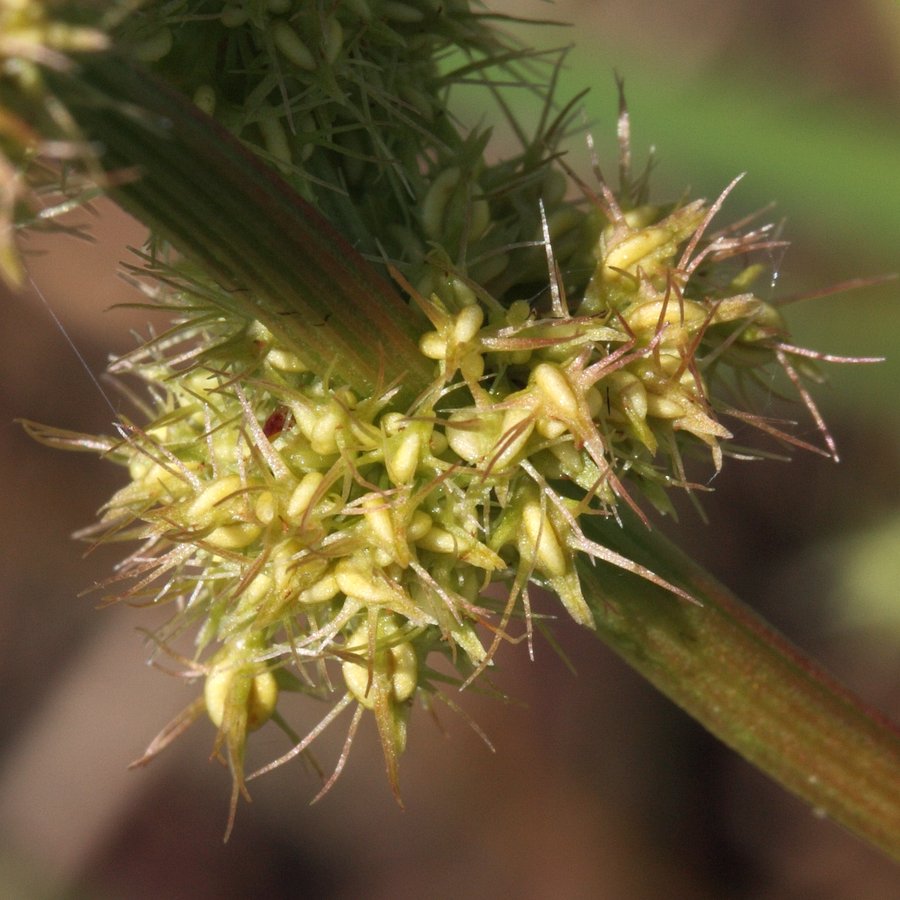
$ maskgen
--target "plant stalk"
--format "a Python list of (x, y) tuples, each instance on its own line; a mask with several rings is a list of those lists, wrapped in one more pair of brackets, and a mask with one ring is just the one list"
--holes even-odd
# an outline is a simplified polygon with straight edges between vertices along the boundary
[(646, 678), (717, 737), (793, 793), (810, 803), (817, 814), (829, 817), (900, 861), (900, 733), (894, 724), (846, 690), (658, 532), (643, 528), (633, 515), (625, 513), (625, 526), (591, 516), (584, 530), (593, 539), (642, 564), (693, 594), (702, 605), (692, 605), (630, 573), (582, 564), (580, 570), (586, 598), (596, 618), (598, 635)]
[(165, 83), (111, 52), (81, 54), (67, 72), (46, 71), (51, 90), (62, 100), (87, 139), (101, 147), (100, 163), (109, 176), (109, 195), (220, 282), (229, 310), (259, 321), (296, 351), (313, 371), (334, 373), (365, 397), (396, 384), (401, 405), (411, 402), (432, 378), (431, 363), (418, 352), (417, 312), (409, 307), (376, 267), (361, 257), (315, 208), (219, 125)]

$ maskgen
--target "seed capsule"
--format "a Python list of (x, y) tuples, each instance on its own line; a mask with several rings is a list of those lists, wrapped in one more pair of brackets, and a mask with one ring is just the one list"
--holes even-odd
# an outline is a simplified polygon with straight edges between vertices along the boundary
[(551, 522), (543, 510), (539, 501), (535, 499), (527, 502), (522, 511), (523, 540), (520, 538), (521, 552), (534, 557), (537, 568), (551, 576), (563, 576), (569, 567), (569, 562)]
[(484, 315), (483, 311), (479, 305), (470, 305), (463, 308), (456, 317), (454, 325), (453, 333), (455, 340), (459, 343), (466, 343), (472, 340), (478, 333), (484, 320)]
[(311, 52), (293, 28), (285, 20), (277, 20), (271, 24), (271, 33), (273, 42), (277, 49), (291, 62), (299, 68), (311, 72), (316, 70), (316, 62)]
[(203, 516), (227, 498), (241, 489), (242, 483), (240, 476), (236, 475), (230, 475), (218, 479), (204, 489), (188, 508), (186, 515), (187, 521), (193, 521)]
[[(215, 667), (207, 677), (204, 686), (204, 698), (208, 715), (214, 725), (220, 728), (225, 720), (228, 703), (243, 702), (246, 707), (247, 721), (247, 730), (255, 730), (262, 726), (271, 716), (277, 706), (278, 688), (274, 675), (267, 670), (254, 675), (252, 667), (231, 664), (227, 660), (223, 665)], [(246, 691), (245, 697), (240, 696)]]
[(325, 26), (325, 30), (323, 44), (324, 57), (329, 64), (333, 64), (339, 55), (343, 45), (343, 31), (340, 22), (335, 18), (331, 18)]
[(422, 203), (422, 208), (421, 212), (423, 225), (426, 233), (430, 238), (440, 238), (444, 230), (444, 213), (453, 193), (456, 189), (461, 177), (460, 169), (456, 167), (451, 167), (441, 172), (433, 181)]
[(671, 241), (672, 237), (669, 231), (663, 228), (648, 227), (629, 235), (609, 250), (604, 261), (604, 279), (613, 280), (621, 278), (619, 270), (628, 270)]
[(262, 530), (260, 526), (253, 523), (242, 522), (216, 528), (205, 538), (205, 542), (224, 550), (237, 550), (249, 546), (258, 538)]
[(296, 525), (300, 523), (320, 485), (324, 476), (319, 472), (308, 472), (300, 481), (289, 499), (285, 512), (286, 517), (292, 524)]
[(195, 92), (193, 98), (195, 105), (205, 113), (211, 116), (214, 114), (216, 105), (216, 96), (214, 88), (207, 83), (198, 87)]
[(258, 124), (266, 149), (273, 159), (282, 174), (287, 174), (291, 171), (292, 159), (292, 154), (286, 133), (277, 114), (274, 110), (270, 110), (259, 120)]
[[(374, 710), (377, 690), (386, 690), (392, 703), (402, 703), (410, 699), (415, 692), (418, 681), (418, 667), (415, 649), (410, 642), (403, 641), (381, 649), (376, 646), (375, 658), (369, 662), (368, 656), (369, 652), (368, 625), (362, 625), (348, 638), (347, 649), (356, 655), (365, 658), (365, 662), (347, 661), (342, 664), (342, 673), (348, 689), (364, 707)], [(381, 640), (387, 638), (397, 629), (383, 626), (379, 631)]]
[(570, 422), (576, 420), (579, 415), (578, 401), (569, 381), (557, 367), (547, 363), (541, 363), (532, 371), (531, 380), (540, 391), (543, 405), (553, 416)]
[(422, 438), (418, 430), (414, 427), (410, 427), (405, 431), (387, 440), (385, 454), (385, 464), (392, 482), (396, 485), (406, 484), (410, 482), (415, 475), (419, 462), (422, 444)]
[(477, 463), (486, 458), (492, 451), (501, 433), (502, 421), (501, 414), (496, 412), (480, 412), (474, 409), (466, 409), (452, 413), (447, 422), (446, 435), (450, 447), (460, 458), (470, 463)]

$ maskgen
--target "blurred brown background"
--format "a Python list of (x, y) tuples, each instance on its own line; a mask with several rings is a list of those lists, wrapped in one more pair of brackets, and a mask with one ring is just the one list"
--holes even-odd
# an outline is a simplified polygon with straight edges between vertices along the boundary
[[(107, 576), (117, 554), (99, 551), (85, 558), (68, 535), (89, 522), (123, 475), (93, 458), (52, 452), (29, 441), (12, 419), (29, 418), (83, 431), (108, 431), (111, 412), (36, 296), (5, 297), (0, 312), (6, 351), (0, 362), (0, 457), (2, 477), (0, 611), (0, 895), (18, 898), (419, 898), (806, 898), (876, 900), (900, 895), (900, 873), (889, 862), (796, 802), (706, 735), (588, 635), (561, 620), (555, 633), (579, 672), (575, 678), (543, 642), (532, 666), (522, 648), (505, 650), (497, 681), (517, 702), (506, 704), (470, 693), (458, 699), (498, 748), (492, 755), (458, 716), (443, 715), (446, 737), (418, 709), (401, 772), (406, 812), (399, 811), (388, 792), (374, 729), (367, 721), (335, 790), (310, 809), (318, 782), (296, 762), (252, 784), (254, 804), (241, 806), (231, 843), (222, 846), (229, 788), (227, 773), (208, 759), (214, 729), (202, 722), (145, 771), (124, 769), (194, 690), (147, 667), (137, 628), (151, 625), (152, 612), (122, 608), (94, 611), (95, 597), (78, 592)], [(611, 2), (503, 4), (504, 11), (576, 21), (575, 30), (528, 33), (537, 43), (575, 43), (563, 95), (593, 83), (587, 114), (610, 171), (614, 170), (614, 68), (625, 76), (638, 156), (651, 141), (658, 147), (657, 196), (678, 195), (689, 181), (699, 194), (714, 195), (739, 170), (749, 174), (724, 213), (729, 219), (776, 199), (793, 246), (780, 268), (779, 291), (810, 290), (842, 279), (900, 269), (900, 15), (893, 1)], [(792, 463), (730, 463), (707, 504), (708, 526), (686, 507), (676, 538), (723, 580), (866, 698), (900, 720), (900, 462), (897, 390), (900, 289), (896, 284), (798, 306), (791, 318), (800, 342), (834, 353), (887, 354), (884, 366), (829, 370), (831, 384), (818, 392), (842, 452), (841, 466), (798, 454)], [(111, 354), (134, 346), (128, 329), (144, 330), (144, 313), (104, 310), (130, 296), (114, 270), (126, 244), (140, 244), (141, 229), (100, 204), (92, 243), (28, 240), (33, 276), (95, 374)], [(256, 735), (253, 759), (263, 762), (284, 750), (275, 729)], [(333, 765), (344, 739), (338, 724), (316, 747), (323, 766)], [(310, 704), (298, 708), (294, 725), (310, 727), (324, 712)], [(588, 175), (584, 151), (572, 150)]]

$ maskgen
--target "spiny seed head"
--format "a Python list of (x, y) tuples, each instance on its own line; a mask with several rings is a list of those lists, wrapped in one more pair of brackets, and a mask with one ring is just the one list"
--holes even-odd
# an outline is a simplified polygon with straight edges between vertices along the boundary
[[(154, 635), (156, 645), (206, 682), (202, 695), (150, 746), (145, 762), (204, 709), (218, 730), (217, 744), (233, 776), (232, 805), (245, 790), (243, 769), (247, 735), (270, 720), (292, 735), (277, 708), (288, 691), (337, 696), (330, 714), (269, 769), (301, 753), (345, 709), (355, 707), (350, 738), (364, 712), (374, 713), (393, 789), (413, 700), (439, 695), (448, 665), (464, 687), (490, 666), (520, 615), (531, 639), (529, 584), (551, 588), (575, 622), (594, 625), (576, 567), (582, 556), (626, 569), (691, 602), (683, 590), (584, 535), (582, 516), (616, 516), (622, 502), (644, 515), (631, 493), (640, 493), (665, 512), (669, 487), (689, 487), (686, 458), (699, 449), (720, 469), (732, 434), (719, 418), (723, 411), (782, 440), (793, 440), (756, 414), (731, 408), (765, 367), (781, 367), (832, 444), (802, 382), (810, 356), (789, 344), (780, 311), (748, 292), (759, 266), (733, 271), (728, 262), (773, 245), (766, 230), (708, 232), (725, 197), (664, 207), (647, 203), (645, 180), (632, 181), (624, 151), (620, 197), (605, 184), (572, 203), (554, 150), (568, 120), (563, 113), (509, 161), (486, 163), (487, 132), (456, 135), (442, 112), (448, 77), (437, 70), (436, 53), (459, 45), (481, 61), (516, 56), (467, 2), (357, 0), (327, 4), (271, 2), (223, 5), (207, 17), (166, 3), (145, 3), (119, 27), (118, 38), (171, 79), (280, 171), (297, 192), (318, 204), (360, 249), (393, 262), (386, 268), (430, 324), (417, 337), (434, 377), (413, 403), (400, 404), (397, 385), (355, 391), (342, 381), (339, 358), (330, 371), (316, 371), (274, 323), (239, 317), (225, 287), (186, 264), (150, 259), (153, 299), (184, 310), (174, 329), (114, 363), (113, 373), (143, 380), (150, 396), (145, 422), (121, 422), (117, 438), (89, 438), (32, 426), (35, 435), (54, 445), (96, 449), (127, 468), (130, 481), (108, 501), (94, 537), (141, 542), (106, 585), (117, 599), (174, 606), (172, 620)], [(22, 16), (24, 5), (6, 2), (0, 15)], [(508, 589), (503, 602), (485, 589), (498, 581)]]
[[(576, 564), (580, 553), (629, 569), (689, 599), (657, 576), (587, 540), (579, 525), (580, 515), (613, 515), (637, 488), (663, 508), (662, 488), (686, 484), (682, 452), (707, 447), (718, 469), (731, 434), (719, 421), (713, 387), (730, 371), (772, 361), (783, 326), (777, 311), (745, 291), (731, 295), (694, 288), (698, 270), (683, 248), (711, 258), (710, 246), (699, 241), (709, 208), (694, 202), (688, 213), (645, 207), (632, 216), (613, 217), (596, 243), (594, 273), (575, 314), (542, 312), (520, 299), (505, 309), (477, 296), (461, 273), (442, 276), (440, 292), (412, 296), (432, 322), (418, 344), (434, 365), (434, 382), (412, 408), (397, 408), (390, 392), (363, 398), (332, 379), (311, 372), (275, 335), (255, 321), (226, 329), (226, 341), (191, 323), (201, 286), (186, 283), (171, 297), (191, 310), (172, 334), (126, 356), (112, 368), (147, 381), (157, 408), (150, 421), (103, 445), (109, 455), (127, 466), (131, 481), (108, 502), (101, 522), (110, 539), (124, 534), (144, 541), (114, 580), (133, 579), (120, 598), (177, 604), (173, 621), (156, 636), (160, 648), (176, 643), (187, 624), (197, 624), (195, 662), (206, 678), (203, 701), (240, 790), (247, 735), (273, 716), (284, 689), (342, 693), (334, 712), (352, 705), (375, 714), (394, 788), (412, 701), (435, 691), (433, 655), (443, 656), (466, 683), (491, 664), (530, 581), (551, 588), (575, 621), (592, 628), (594, 618), (583, 595)], [(509, 599), (499, 607), (483, 590), (497, 579), (509, 584)], [(185, 357), (185, 339), (199, 348)]]

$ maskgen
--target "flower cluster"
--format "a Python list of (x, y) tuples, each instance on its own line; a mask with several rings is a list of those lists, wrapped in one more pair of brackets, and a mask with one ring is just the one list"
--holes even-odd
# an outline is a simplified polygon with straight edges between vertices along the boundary
[[(569, 110), (550, 116), (512, 159), (489, 164), (482, 158), (488, 134), (460, 135), (444, 111), (446, 85), (478, 75), (497, 53), (510, 65), (521, 58), (465, 2), (362, 0), (325, 4), (250, 1), (149, 3), (118, 29), (119, 40), (158, 65), (205, 109), (254, 146), (363, 250), (378, 257), (423, 322), (418, 346), (434, 377), (415, 397), (389, 383), (364, 396), (341, 381), (339, 366), (323, 372), (254, 315), (252, 298), (237, 310), (224, 287), (183, 259), (165, 266), (165, 251), (148, 255), (146, 293), (181, 314), (173, 328), (113, 364), (116, 376), (139, 379), (150, 393), (140, 425), (122, 420), (117, 437), (94, 438), (31, 425), (39, 440), (99, 452), (127, 467), (130, 480), (107, 504), (92, 538), (141, 542), (106, 585), (112, 599), (175, 607), (170, 623), (152, 636), (158, 650), (181, 661), (189, 677), (204, 680), (203, 693), (149, 746), (144, 763), (205, 711), (218, 730), (217, 745), (233, 773), (233, 808), (244, 788), (247, 735), (271, 720), (292, 737), (293, 748), (266, 770), (299, 754), (344, 710), (355, 706), (349, 738), (366, 710), (374, 712), (393, 789), (413, 701), (431, 702), (446, 682), (465, 686), (492, 664), (501, 642), (532, 633), (530, 584), (551, 589), (575, 622), (592, 627), (591, 600), (583, 595), (578, 566), (599, 562), (630, 571), (668, 590), (674, 603), (697, 602), (680, 587), (584, 535), (585, 516), (617, 517), (624, 502), (645, 519), (640, 498), (666, 512), (669, 488), (692, 490), (688, 457), (700, 451), (717, 471), (735, 446), (727, 418), (804, 447), (777, 424), (746, 408), (747, 388), (775, 366), (794, 384), (834, 453), (802, 378), (814, 375), (812, 354), (790, 345), (780, 312), (749, 290), (762, 268), (749, 258), (776, 245), (769, 228), (711, 230), (730, 187), (713, 203), (649, 204), (645, 175), (633, 181), (623, 145), (620, 191), (584, 185), (554, 158)], [(331, 712), (301, 740), (278, 711), (285, 691), (333, 698)], [(442, 75), (435, 57), (453, 46), (470, 56), (452, 75)], [(581, 201), (567, 200), (568, 189), (581, 187)], [(195, 635), (193, 651), (181, 649), (187, 633)], [(629, 133), (623, 104), (618, 133)], [(500, 582), (506, 599), (486, 588)]]
[[(639, 510), (633, 491), (664, 507), (667, 487), (689, 488), (682, 455), (704, 448), (718, 469), (731, 436), (720, 420), (714, 387), (730, 384), (725, 372), (747, 373), (788, 358), (781, 319), (774, 308), (743, 289), (750, 274), (743, 268), (718, 287), (716, 266), (768, 243), (766, 232), (705, 234), (719, 204), (690, 203), (665, 210), (645, 205), (625, 212), (607, 189), (593, 211), (606, 222), (594, 246), (594, 272), (574, 311), (560, 282), (551, 276), (548, 308), (538, 309), (522, 298), (505, 307), (460, 274), (445, 271), (429, 297), (394, 273), (432, 324), (420, 337), (420, 351), (434, 364), (434, 381), (409, 408), (397, 408), (395, 387), (362, 398), (326, 374), (315, 372), (257, 321), (237, 321), (203, 299), (215, 287), (185, 282), (167, 300), (183, 303), (186, 312), (177, 327), (114, 363), (113, 372), (146, 381), (154, 400), (145, 425), (122, 423), (119, 439), (73, 438), (43, 428), (42, 439), (94, 448), (129, 467), (130, 482), (109, 501), (95, 537), (142, 541), (108, 584), (127, 583), (114, 597), (137, 603), (175, 603), (173, 621), (153, 638), (169, 654), (185, 630), (196, 629), (196, 648), (187, 672), (206, 681), (204, 693), (151, 747), (146, 761), (204, 709), (217, 727), (239, 796), (247, 734), (276, 714), (279, 692), (298, 690), (336, 699), (326, 720), (282, 759), (294, 756), (347, 706), (355, 707), (374, 712), (394, 790), (411, 705), (436, 693), (450, 663), (464, 686), (488, 666), (519, 615), (531, 634), (529, 583), (555, 591), (574, 620), (590, 628), (594, 618), (579, 586), (578, 556), (621, 566), (670, 590), (678, 602), (694, 602), (682, 589), (587, 538), (578, 523), (584, 515), (614, 516), (621, 501)], [(484, 591), (497, 580), (506, 583), (508, 599), (499, 606)], [(543, 248), (554, 270), (552, 241)]]

